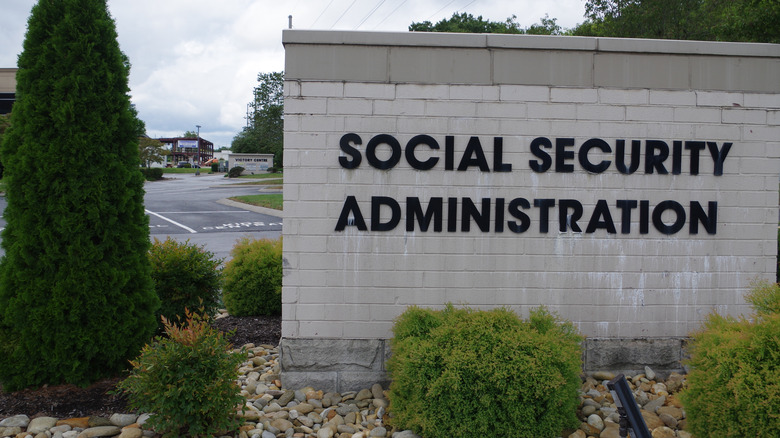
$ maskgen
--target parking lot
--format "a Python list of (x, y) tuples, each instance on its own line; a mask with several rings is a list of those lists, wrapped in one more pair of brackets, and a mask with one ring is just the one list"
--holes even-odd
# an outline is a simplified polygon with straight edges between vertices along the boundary
[[(145, 207), (150, 226), (150, 238), (163, 240), (170, 236), (174, 239), (200, 245), (220, 258), (229, 258), (230, 251), (237, 240), (245, 236), (256, 238), (280, 238), (282, 229), (282, 214), (242, 204), (226, 201), (228, 197), (264, 193), (263, 186), (251, 185), (236, 185), (239, 180), (224, 178), (223, 174), (214, 174), (202, 173), (198, 176), (191, 174), (166, 174), (166, 180), (145, 183)], [(6, 204), (5, 199), (0, 197), (0, 209), (4, 209)], [(5, 222), (0, 218), (0, 228), (5, 227)]]

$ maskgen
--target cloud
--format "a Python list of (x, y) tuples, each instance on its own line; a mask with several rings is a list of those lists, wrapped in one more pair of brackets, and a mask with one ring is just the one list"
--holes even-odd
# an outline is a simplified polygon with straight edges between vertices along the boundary
[[(284, 50), (281, 42), (282, 30), (288, 27), (288, 15), (293, 15), (293, 27), (299, 29), (315, 29), (406, 31), (410, 23), (428, 20), (435, 22), (449, 17), (455, 12), (467, 12), (494, 21), (502, 21), (514, 14), (522, 27), (536, 23), (546, 12), (566, 28), (583, 21), (584, 2), (580, 0), (455, 0), (377, 0), (371, 1), (331, 0), (234, 0), (219, 2), (208, 0), (109, 0), (109, 9), (116, 22), (120, 46), (132, 63), (130, 85), (132, 98), (151, 136), (176, 136), (201, 124), (201, 135), (219, 146), (229, 146), (232, 139), (245, 125), (246, 105), (251, 99), (258, 73), (284, 70)], [(28, 17), (35, 0), (2, 0), (3, 12), (0, 16), (0, 67), (13, 67), (21, 50)]]

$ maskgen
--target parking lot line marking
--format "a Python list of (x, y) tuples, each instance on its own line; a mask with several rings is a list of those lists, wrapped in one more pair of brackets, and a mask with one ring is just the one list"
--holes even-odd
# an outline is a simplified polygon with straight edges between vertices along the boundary
[(159, 214), (145, 209), (145, 211), (149, 214), (153, 215), (182, 228), (194, 234), (198, 232), (193, 229), (188, 227)]
[(162, 214), (206, 214), (219, 213), (223, 214), (228, 213), (249, 213), (249, 211), (243, 210), (227, 210), (223, 211), (179, 211), (161, 212), (158, 213)]

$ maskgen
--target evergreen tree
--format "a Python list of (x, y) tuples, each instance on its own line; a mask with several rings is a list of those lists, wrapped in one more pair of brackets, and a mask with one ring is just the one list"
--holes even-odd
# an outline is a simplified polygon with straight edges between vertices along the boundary
[(143, 205), (143, 178), (139, 169), (137, 130), (138, 122), (131, 110), (128, 83), (129, 62), (119, 48), (114, 21), (109, 14), (105, 0), (40, 0), (32, 10), (23, 49), (18, 61), (17, 98), (12, 115), (12, 124), (3, 140), (2, 151), (7, 189), (6, 226), (1, 235), (5, 255), (0, 263), (0, 378), (6, 391), (49, 383), (73, 383), (82, 385), (125, 369), (129, 358), (135, 357), (157, 326), (154, 315), (159, 305), (150, 276), (148, 226)]

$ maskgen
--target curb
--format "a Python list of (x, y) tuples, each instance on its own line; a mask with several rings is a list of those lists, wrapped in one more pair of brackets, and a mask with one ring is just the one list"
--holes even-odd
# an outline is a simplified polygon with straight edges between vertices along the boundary
[(283, 211), (274, 209), (267, 208), (239, 202), (235, 201), (226, 198), (215, 201), (219, 204), (251, 211), (276, 217), (283, 219)]

